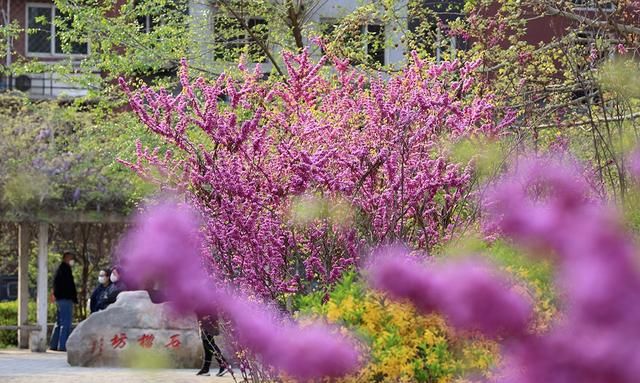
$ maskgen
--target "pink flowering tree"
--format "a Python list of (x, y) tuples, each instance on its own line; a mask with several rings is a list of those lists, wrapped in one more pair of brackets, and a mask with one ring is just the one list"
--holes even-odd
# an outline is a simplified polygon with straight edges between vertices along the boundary
[[(431, 66), (414, 56), (404, 70), (388, 77), (371, 77), (354, 70), (346, 63), (335, 59), (332, 66), (325, 66), (325, 58), (313, 63), (306, 51), (298, 55), (284, 53), (287, 78), (277, 81), (263, 82), (258, 68), (253, 72), (244, 69), (239, 80), (223, 74), (215, 81), (189, 78), (186, 63), (181, 70), (182, 92), (177, 95), (145, 88), (132, 92), (122, 80), (133, 110), (148, 128), (166, 140), (167, 149), (151, 149), (138, 146), (138, 162), (127, 164), (142, 176), (179, 193), (185, 193), (204, 219), (204, 229), (212, 263), (222, 277), (269, 299), (282, 299), (282, 295), (330, 285), (346, 270), (358, 264), (359, 256), (369, 245), (401, 241), (426, 251), (453, 233), (453, 229), (469, 217), (464, 208), (473, 178), (470, 166), (449, 161), (445, 143), (472, 136), (495, 137), (512, 121), (511, 116), (501, 119), (492, 105), (490, 96), (473, 97), (474, 71), (480, 62), (448, 62)], [(315, 217), (301, 225), (296, 223), (291, 213), (296, 201), (307, 196), (317, 197), (329, 202), (343, 201), (353, 209), (349, 220), (337, 221), (323, 216)]]

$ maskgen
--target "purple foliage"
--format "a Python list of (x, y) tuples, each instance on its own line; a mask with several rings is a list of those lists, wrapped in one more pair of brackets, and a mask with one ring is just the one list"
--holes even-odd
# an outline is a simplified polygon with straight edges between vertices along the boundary
[(359, 364), (359, 356), (354, 343), (347, 340), (338, 335), (332, 335), (333, 330), (327, 326), (315, 325), (301, 327), (285, 321), (275, 319), (278, 315), (264, 306), (240, 300), (228, 300), (226, 307), (226, 313), (230, 319), (236, 331), (238, 341), (260, 356), (263, 361), (285, 372), (289, 375), (304, 381), (321, 377), (339, 377), (351, 372), (355, 372)]
[(118, 253), (127, 277), (127, 283), (134, 288), (140, 288), (158, 286), (163, 290), (164, 295), (178, 312), (187, 312), (197, 310), (200, 299), (195, 299), (201, 295), (205, 301), (209, 298), (207, 284), (211, 284), (199, 260), (201, 252), (202, 238), (199, 232), (196, 216), (187, 206), (178, 207), (167, 202), (150, 208), (148, 213), (139, 215), (135, 218), (133, 227), (122, 240), (118, 248)]
[(640, 180), (640, 149), (638, 149), (633, 152), (632, 153), (630, 159), (629, 169), (631, 173), (636, 179), (636, 180)]

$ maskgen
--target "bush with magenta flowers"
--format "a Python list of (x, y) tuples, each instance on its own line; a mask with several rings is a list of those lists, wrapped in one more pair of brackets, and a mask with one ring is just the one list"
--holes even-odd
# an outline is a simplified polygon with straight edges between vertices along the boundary
[[(464, 206), (471, 191), (472, 173), (468, 165), (449, 161), (443, 140), (449, 142), (472, 136), (495, 137), (512, 121), (513, 115), (502, 118), (492, 105), (490, 95), (473, 96), (474, 73), (480, 62), (446, 62), (432, 66), (414, 56), (405, 69), (384, 79), (366, 76), (336, 58), (330, 71), (324, 64), (325, 58), (315, 63), (306, 51), (298, 55), (284, 54), (288, 75), (280, 81), (263, 82), (259, 72), (243, 71), (240, 80), (224, 74), (212, 83), (202, 79), (189, 80), (186, 64), (181, 69), (182, 92), (175, 96), (164, 90), (156, 91), (148, 88), (132, 91), (122, 82), (134, 111), (148, 128), (166, 141), (167, 147), (153, 150), (138, 146), (138, 162), (127, 164), (142, 176), (179, 192), (184, 192), (205, 219), (204, 226), (212, 263), (223, 277), (265, 298), (283, 301), (288, 294), (323, 290), (339, 279), (343, 272), (358, 264), (359, 256), (371, 244), (400, 240), (418, 248), (429, 249), (451, 235), (452, 230), (471, 218)], [(300, 226), (291, 217), (292, 206), (305, 195), (318, 195), (327, 200), (342, 200), (354, 210), (348, 226), (320, 216)]]
[[(127, 286), (133, 289), (147, 288), (155, 285), (173, 310), (180, 315), (196, 313), (220, 317), (229, 322), (235, 332), (234, 341), (259, 361), (277, 372), (304, 381), (324, 377), (340, 377), (356, 370), (361, 360), (355, 342), (338, 334), (329, 326), (318, 323), (302, 327), (269, 305), (254, 300), (242, 292), (220, 280), (215, 273), (207, 273), (202, 264), (202, 255), (206, 253), (198, 215), (188, 205), (164, 202), (148, 208), (136, 217), (130, 230), (118, 246), (118, 254), (125, 272)], [(180, 264), (176, 268), (176, 256)]]

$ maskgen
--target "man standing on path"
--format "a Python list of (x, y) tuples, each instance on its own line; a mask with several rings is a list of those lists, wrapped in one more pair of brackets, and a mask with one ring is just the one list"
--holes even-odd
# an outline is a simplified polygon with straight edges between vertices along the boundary
[(57, 305), (56, 324), (50, 342), (50, 349), (56, 351), (66, 351), (66, 342), (71, 331), (73, 309), (73, 305), (78, 303), (76, 288), (73, 277), (71, 268), (74, 263), (74, 255), (68, 251), (63, 254), (62, 262), (56, 271), (53, 283), (53, 296)]

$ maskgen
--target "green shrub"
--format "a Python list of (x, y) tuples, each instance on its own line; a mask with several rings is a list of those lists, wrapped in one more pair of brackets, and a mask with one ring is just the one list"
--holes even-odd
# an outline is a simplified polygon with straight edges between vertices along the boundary
[[(18, 301), (9, 301), (7, 302), (0, 302), (0, 326), (7, 325), (17, 325)], [(0, 348), (17, 347), (17, 331), (13, 330), (0, 330)], [(29, 301), (28, 316), (29, 323), (36, 323), (36, 314), (37, 310), (35, 301)], [(55, 304), (49, 304), (48, 309), (48, 322), (55, 322), (56, 309)]]

